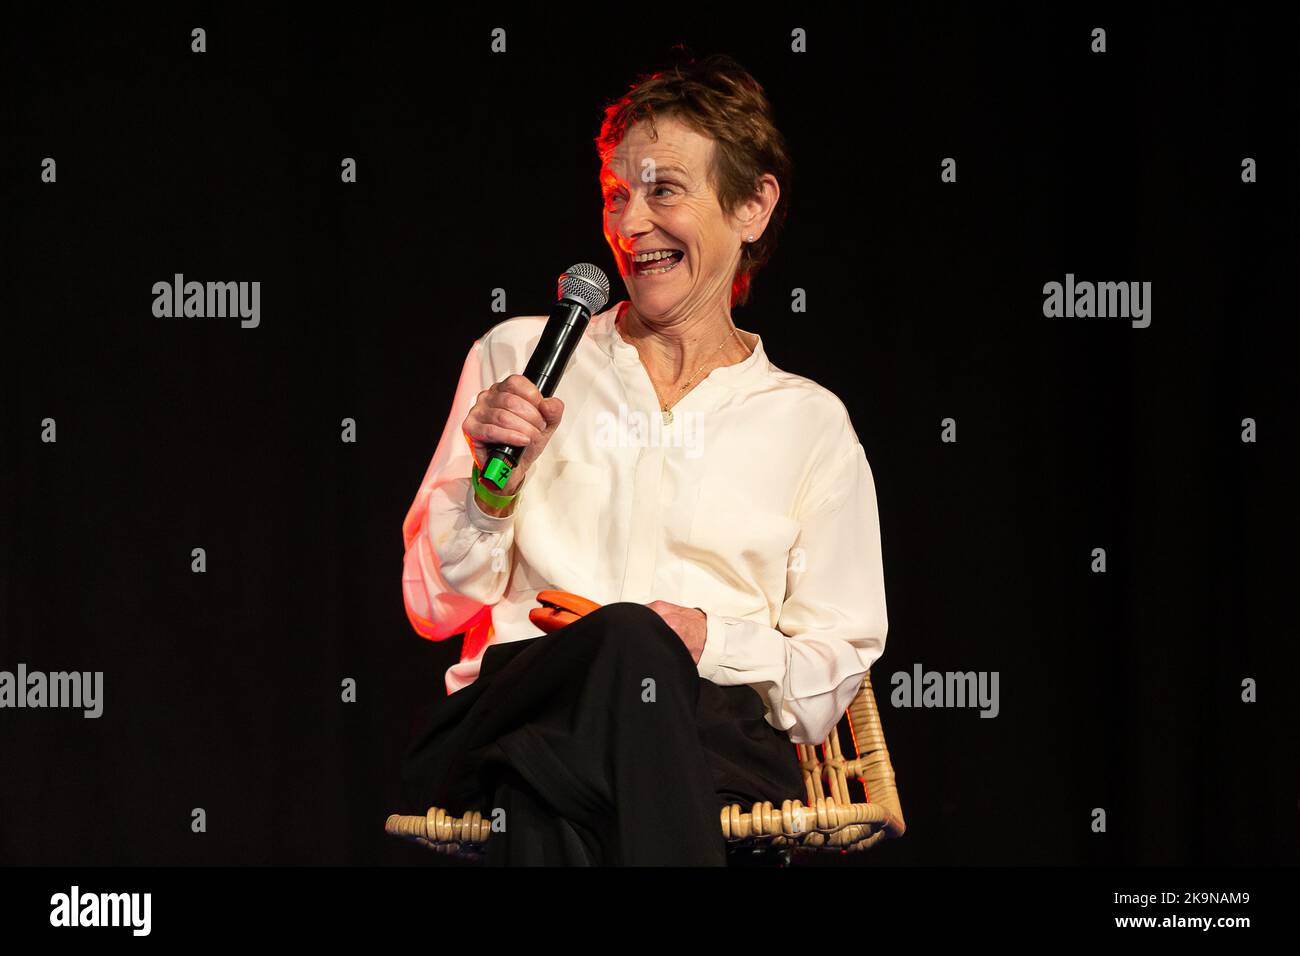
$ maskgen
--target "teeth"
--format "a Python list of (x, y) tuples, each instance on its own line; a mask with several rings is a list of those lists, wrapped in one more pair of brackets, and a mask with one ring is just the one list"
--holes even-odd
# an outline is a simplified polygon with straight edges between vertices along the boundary
[(655, 261), (663, 258), (667, 258), (675, 254), (678, 250), (661, 250), (632, 256), (634, 262), (640, 262)]
[(678, 266), (678, 261), (672, 261), (662, 267), (639, 270), (639, 274), (643, 276), (665, 273), (674, 269)]

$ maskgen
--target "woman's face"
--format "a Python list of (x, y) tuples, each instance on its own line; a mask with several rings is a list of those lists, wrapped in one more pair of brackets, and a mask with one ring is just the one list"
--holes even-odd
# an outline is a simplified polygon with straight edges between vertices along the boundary
[[(641, 122), (630, 128), (601, 170), (604, 232), (638, 314), (644, 318), (670, 321), (729, 306), (731, 284), (740, 256), (742, 226), (725, 216), (707, 178), (715, 142), (672, 117), (656, 118), (657, 139), (653, 138), (648, 124)], [(632, 261), (635, 254), (676, 249), (682, 256), (642, 263)]]

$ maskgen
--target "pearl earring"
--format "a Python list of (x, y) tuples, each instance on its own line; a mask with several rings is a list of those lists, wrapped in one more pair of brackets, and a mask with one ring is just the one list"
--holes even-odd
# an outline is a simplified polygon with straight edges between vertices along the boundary
[(746, 237), (746, 241), (751, 242), (755, 241), (755, 236), (751, 235), (750, 235)]

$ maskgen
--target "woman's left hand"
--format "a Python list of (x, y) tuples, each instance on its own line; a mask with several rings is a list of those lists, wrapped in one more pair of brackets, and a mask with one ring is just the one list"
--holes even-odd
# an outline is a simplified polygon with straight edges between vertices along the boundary
[(679, 636), (690, 653), (694, 662), (698, 664), (704, 648), (707, 632), (707, 619), (705, 614), (700, 608), (689, 608), (663, 601), (656, 600), (645, 605), (658, 614)]

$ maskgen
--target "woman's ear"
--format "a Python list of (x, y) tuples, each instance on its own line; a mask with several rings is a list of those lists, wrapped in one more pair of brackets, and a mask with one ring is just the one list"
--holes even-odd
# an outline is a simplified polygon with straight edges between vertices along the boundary
[(770, 174), (764, 174), (757, 182), (754, 196), (741, 203), (737, 211), (737, 220), (741, 227), (743, 236), (754, 235), (757, 239), (765, 229), (780, 196), (780, 189), (776, 179)]

